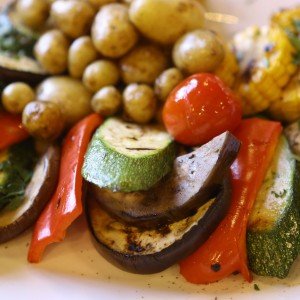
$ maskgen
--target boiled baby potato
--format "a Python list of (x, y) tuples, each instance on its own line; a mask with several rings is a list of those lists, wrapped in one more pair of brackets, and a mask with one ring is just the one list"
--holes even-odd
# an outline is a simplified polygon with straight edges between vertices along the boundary
[(120, 62), (121, 76), (123, 81), (128, 84), (131, 83), (143, 83), (152, 84), (156, 78), (162, 71), (166, 69), (168, 63), (167, 58), (162, 50), (158, 47), (154, 45), (140, 45), (136, 47), (121, 59)]
[(100, 89), (93, 97), (91, 103), (92, 108), (94, 112), (98, 113), (103, 116), (109, 116), (114, 114), (120, 109), (122, 102), (122, 96), (121, 94), (116, 87), (112, 86), (108, 86)]
[(196, 0), (133, 0), (130, 6), (129, 13), (130, 19), (137, 28), (143, 35), (152, 40), (162, 44), (172, 44), (183, 34), (189, 31), (202, 27), (204, 20), (204, 10), (201, 4)]
[(93, 8), (90, 4), (83, 1), (75, 0), (69, 0), (67, 1), (59, 0), (54, 2), (51, 6), (50, 15), (56, 26), (63, 32), (67, 35), (72, 38), (76, 38), (86, 34), (89, 32), (91, 24), (92, 24), (95, 12)]
[(37, 96), (37, 100), (47, 102), (52, 102), (58, 105), (58, 106), (61, 111), (64, 118), (65, 122), (68, 127), (74, 124), (80, 120), (91, 112), (90, 102), (92, 94), (88, 91), (80, 81), (66, 76), (57, 76), (55, 77), (51, 77), (42, 82), (38, 87), (36, 91)]
[(20, 82), (14, 82), (16, 83), (12, 83), (5, 87), (2, 93), (2, 103), (5, 110), (9, 112), (15, 114), (21, 114), (24, 108), (29, 102), (33, 101), (35, 97), (35, 93), (30, 86), (24, 83)]
[(111, 3), (118, 2), (118, 0), (86, 0), (96, 8), (99, 8), (104, 5)]
[(54, 75), (62, 73), (67, 70), (68, 58), (69, 41), (61, 31), (55, 29), (49, 31), (45, 33), (40, 37), (35, 45), (34, 49), (34, 53), (37, 60), (44, 69), (49, 73)]
[(188, 33), (181, 37), (176, 43), (173, 49), (173, 60), (175, 64), (179, 69), (188, 74), (192, 74), (200, 72), (211, 72), (215, 70), (220, 64), (223, 60), (225, 54), (223, 45), (215, 33), (211, 31), (199, 29)]
[(86, 67), (91, 63), (97, 59), (98, 55), (98, 53), (94, 46), (92, 41), (90, 37), (88, 36), (84, 36), (75, 40), (71, 45), (69, 49), (68, 56), (68, 69), (71, 76), (75, 78), (81, 78), (83, 74)]
[(140, 123), (147, 123), (154, 117), (156, 109), (156, 100), (155, 95), (153, 90), (150, 86), (143, 84), (138, 84), (134, 83), (127, 86), (123, 93), (123, 99), (124, 109), (127, 116), (133, 121)]
[(62, 115), (61, 111), (59, 107), (56, 103), (51, 102), (47, 102), (33, 101), (26, 105), (22, 115), (22, 122), (24, 126), (31, 135), (37, 138), (45, 140), (53, 140), (59, 136), (62, 132), (64, 128), (64, 119)]
[(115, 85), (118, 82), (119, 78), (119, 70), (116, 64), (111, 61), (107, 60), (99, 60), (90, 64), (85, 70), (83, 76), (83, 83), (87, 89), (91, 91), (92, 92), (96, 92), (101, 88), (105, 86), (111, 85)]
[(129, 19), (127, 6), (123, 4), (119, 4), (116, 3), (103, 6), (96, 16), (92, 28), (92, 38), (95, 46), (99, 52), (103, 55), (107, 57), (116, 58), (121, 56), (128, 52), (135, 44), (137, 41), (138, 36), (136, 31)]
[(161, 73), (157, 78), (155, 82), (155, 86), (154, 87), (156, 96), (162, 101), (165, 101), (168, 96), (173, 89), (184, 79), (184, 77), (180, 70), (176, 68), (170, 68)]
[(24, 25), (33, 29), (37, 29), (45, 24), (49, 14), (49, 4), (47, 0), (18, 0), (16, 3), (16, 9), (17, 15), (20, 20)]

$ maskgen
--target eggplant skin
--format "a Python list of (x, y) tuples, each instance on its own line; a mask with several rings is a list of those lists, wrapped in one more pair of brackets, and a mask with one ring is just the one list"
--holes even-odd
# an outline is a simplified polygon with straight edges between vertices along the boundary
[(7, 84), (18, 81), (27, 83), (30, 85), (34, 85), (38, 84), (50, 76), (47, 74), (42, 74), (19, 70), (11, 69), (1, 66), (0, 67), (0, 81), (4, 82)]
[(152, 228), (171, 223), (181, 220), (189, 216), (194, 211), (211, 199), (217, 196), (221, 188), (223, 179), (232, 163), (236, 158), (240, 147), (240, 143), (230, 132), (224, 132), (196, 150), (190, 153), (177, 157), (174, 163), (173, 171), (148, 191), (144, 191), (128, 193), (114, 192), (107, 189), (101, 189), (94, 184), (90, 184), (89, 189), (93, 194), (93, 196), (106, 211), (122, 222), (144, 228)]
[(190, 230), (183, 235), (181, 239), (177, 240), (172, 244), (158, 252), (142, 255), (137, 252), (134, 254), (123, 253), (110, 248), (108, 245), (103, 243), (93, 227), (90, 210), (92, 209), (90, 204), (97, 205), (98, 209), (102, 210), (96, 200), (89, 195), (88, 196), (86, 208), (86, 214), (91, 235), (95, 247), (104, 258), (120, 269), (131, 273), (142, 274), (151, 274), (160, 272), (164, 270), (190, 255), (200, 247), (209, 237), (226, 215), (230, 207), (231, 187), (229, 176), (225, 176), (223, 183), (223, 187), (221, 191), (218, 195), (215, 201), (208, 209), (204, 215), (197, 224), (193, 226)]
[[(23, 68), (20, 62), (18, 57), (14, 58), (14, 55), (10, 56), (6, 58), (6, 55), (0, 52), (0, 56), (2, 57), (2, 61), (6, 59), (15, 61), (15, 64), (18, 64), (18, 68), (10, 67), (6, 64), (1, 63), (1, 58), (0, 61), (0, 81), (7, 84), (18, 81), (27, 83), (33, 86), (38, 84), (51, 75), (42, 70), (39, 73), (37, 70), (33, 71)], [(3, 10), (0, 6), (0, 13), (6, 15), (9, 19), (13, 27), (14, 28), (10, 30), (15, 30), (19, 31), (11, 20), (11, 13), (15, 13), (15, 5), (17, 1), (13, 0), (15, 1), (10, 1), (11, 3), (3, 7)], [(33, 60), (34, 59), (25, 55), (23, 56)], [(36, 60), (36, 66), (38, 63)]]
[[(24, 201), (19, 208), (15, 211), (4, 213), (12, 215), (11, 216), (13, 220), (10, 224), (3, 224), (3, 219), (6, 217), (0, 214), (0, 243), (6, 242), (14, 238), (19, 235), (35, 223), (47, 203), (51, 198), (57, 185), (60, 161), (60, 148), (57, 146), (50, 146), (39, 160), (35, 168), (32, 178), (25, 191), (25, 197)], [(15, 219), (13, 217), (18, 209), (22, 209), (23, 205), (25, 206), (27, 201), (32, 201), (29, 206), (20, 216)]]

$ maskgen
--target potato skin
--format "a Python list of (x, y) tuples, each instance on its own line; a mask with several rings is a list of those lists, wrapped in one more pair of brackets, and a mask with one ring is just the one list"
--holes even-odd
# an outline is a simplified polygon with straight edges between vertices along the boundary
[(165, 101), (169, 94), (175, 87), (178, 84), (184, 79), (184, 77), (180, 70), (176, 68), (169, 68), (161, 73), (157, 78), (155, 81), (155, 88), (154, 86), (156, 96), (162, 101)]
[(138, 37), (136, 30), (129, 20), (128, 11), (127, 6), (123, 4), (113, 3), (114, 4), (109, 4), (102, 7), (96, 16), (93, 24), (91, 33), (94, 44), (98, 51), (103, 55), (107, 57), (114, 58), (120, 57), (126, 53), (136, 44)]
[(98, 55), (98, 53), (94, 46), (92, 41), (90, 37), (88, 36), (84, 36), (75, 40), (71, 45), (69, 49), (68, 56), (68, 68), (70, 75), (74, 78), (81, 78), (83, 74), (86, 67), (91, 63), (97, 59)]
[(96, 92), (101, 88), (110, 85), (114, 85), (118, 82), (119, 78), (119, 71), (117, 65), (111, 61), (107, 60), (99, 60), (90, 64), (85, 70), (83, 76), (83, 83), (87, 89), (91, 91), (92, 92)]
[(131, 83), (145, 83), (150, 84), (154, 83), (156, 78), (162, 71), (166, 69), (168, 62), (166, 57), (164, 53), (159, 47), (149, 44), (150, 45), (140, 45), (136, 47), (121, 59), (120, 62), (121, 76), (123, 81), (128, 84)]
[(64, 0), (59, 0), (54, 2), (51, 6), (50, 15), (54, 22), (57, 27), (63, 32), (67, 35), (72, 38), (76, 38), (86, 34), (89, 32), (91, 24), (92, 24), (95, 12), (93, 8), (90, 4), (83, 1), (74, 0), (62, 1)]
[(154, 117), (156, 108), (156, 100), (153, 89), (149, 86), (144, 84), (131, 84), (126, 87), (123, 93), (123, 99), (124, 109), (127, 116), (133, 121), (140, 123), (147, 123)]
[(39, 29), (39, 27), (43, 26), (47, 19), (49, 15), (49, 4), (47, 0), (18, 0), (16, 3), (16, 11), (19, 18), (24, 25), (29, 27), (33, 29)]
[(204, 14), (204, 10), (201, 4), (196, 0), (134, 0), (130, 6), (129, 13), (130, 19), (132, 22), (143, 35), (156, 42), (163, 44), (173, 44), (180, 36), (189, 31), (203, 27)]
[(172, 55), (175, 65), (185, 73), (188, 74), (193, 74), (203, 72), (213, 72), (220, 64), (223, 61), (225, 53), (222, 43), (214, 32), (206, 30), (202, 30), (198, 29), (198, 30), (193, 31), (186, 34), (179, 39), (174, 46)]
[(88, 2), (96, 8), (98, 9), (99, 8), (104, 5), (117, 2), (117, 0), (87, 0)]
[(121, 2), (127, 5), (129, 5), (134, 1), (132, 0), (121, 0)]
[(22, 122), (24, 126), (31, 135), (37, 138), (47, 140), (53, 140), (57, 138), (62, 132), (64, 128), (64, 120), (60, 109), (57, 104), (51, 102), (47, 102), (33, 101), (26, 105), (22, 115)]
[(121, 94), (116, 87), (112, 86), (108, 86), (100, 89), (93, 97), (91, 103), (92, 108), (94, 112), (98, 113), (103, 116), (109, 116), (114, 114), (120, 109), (122, 102), (122, 96)]
[(91, 112), (90, 101), (92, 96), (79, 80), (64, 76), (55, 76), (47, 79), (41, 83), (38, 87), (36, 91), (38, 101), (43, 101), (56, 103), (59, 107), (61, 111), (65, 121), (67, 127), (71, 126), (80, 120)]
[(2, 103), (6, 111), (7, 111), (14, 114), (21, 114), (24, 108), (27, 104), (35, 99), (35, 93), (30, 86), (24, 83), (20, 82), (15, 82), (5, 87), (2, 93)]
[(37, 60), (44, 69), (49, 73), (53, 75), (60, 74), (67, 70), (69, 41), (61, 31), (57, 30), (50, 30), (42, 35), (38, 40), (34, 48), (34, 54)]

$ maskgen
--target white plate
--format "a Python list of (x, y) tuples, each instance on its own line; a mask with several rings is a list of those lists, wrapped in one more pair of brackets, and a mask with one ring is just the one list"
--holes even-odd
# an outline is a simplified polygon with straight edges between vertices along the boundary
[[(300, 299), (300, 259), (294, 265), (288, 278), (284, 280), (269, 279), (255, 276), (253, 283), (249, 284), (244, 282), (240, 275), (232, 276), (218, 283), (205, 286), (189, 284), (181, 277), (177, 265), (159, 274), (148, 276), (134, 275), (120, 271), (104, 260), (96, 251), (91, 244), (83, 217), (75, 223), (69, 231), (66, 240), (62, 243), (50, 246), (41, 264), (33, 265), (27, 263), (26, 258), (30, 236), (29, 232), (9, 243), (0, 246), (0, 299), (8, 300), (13, 299), (48, 299), (63, 300), (70, 299), (74, 300), (81, 299), (120, 299), (125, 300), (144, 299), (253, 299)], [(209, 0), (207, 5), (211, 11), (234, 15), (240, 19), (237, 25), (223, 25), (221, 30), (227, 34), (232, 33), (250, 24), (262, 24), (267, 23), (269, 15), (276, 10), (296, 4), (298, 0), (266, 0), (262, 1), (254, 0)], [(260, 291), (254, 290), (254, 283), (258, 284)]]

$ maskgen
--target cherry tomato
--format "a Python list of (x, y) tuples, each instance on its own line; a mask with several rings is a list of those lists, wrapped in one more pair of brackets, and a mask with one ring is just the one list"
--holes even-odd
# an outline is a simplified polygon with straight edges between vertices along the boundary
[(163, 121), (168, 131), (174, 138), (178, 142), (191, 146), (203, 144), (225, 131), (232, 131), (241, 123), (242, 113), (241, 104), (239, 98), (216, 76), (212, 74), (201, 73), (190, 76), (176, 87), (170, 94), (163, 109)]

